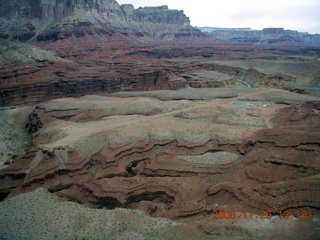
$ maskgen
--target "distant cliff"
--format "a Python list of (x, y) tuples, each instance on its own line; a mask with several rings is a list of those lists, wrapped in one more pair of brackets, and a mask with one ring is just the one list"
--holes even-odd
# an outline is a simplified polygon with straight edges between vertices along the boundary
[(133, 34), (139, 37), (146, 37), (157, 40), (170, 40), (178, 34), (182, 32), (191, 35), (195, 35), (204, 36), (204, 34), (190, 26), (190, 19), (180, 10), (169, 10), (167, 6), (153, 7), (149, 7), (134, 9), (133, 5), (129, 4), (119, 5), (115, 0), (22, 0), (18, 1), (6, 0), (1, 0), (0, 5), (0, 37), (7, 39), (17, 39), (23, 42), (31, 41), (52, 41), (67, 37), (73, 34), (77, 36), (86, 33), (93, 35), (110, 34), (110, 28), (123, 34)]
[(286, 30), (282, 28), (266, 28), (262, 30), (252, 30), (249, 28), (218, 28), (202, 27), (197, 28), (205, 33), (209, 37), (214, 39), (226, 41), (236, 43), (264, 44), (297, 45), (320, 45), (320, 34), (312, 34), (290, 30)]

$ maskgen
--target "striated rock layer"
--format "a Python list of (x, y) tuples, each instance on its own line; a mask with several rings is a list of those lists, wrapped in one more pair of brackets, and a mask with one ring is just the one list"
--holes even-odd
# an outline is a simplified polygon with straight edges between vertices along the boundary
[(184, 31), (188, 36), (193, 33), (199, 36), (205, 36), (201, 31), (191, 27), (189, 18), (180, 10), (169, 10), (167, 6), (153, 7), (149, 7), (134, 9), (133, 5), (128, 4), (120, 5), (115, 0), (83, 0), (77, 1), (61, 0), (35, 1), (27, 0), (16, 2), (5, 0), (0, 4), (0, 14), (1, 18), (0, 31), (0, 37), (10, 39), (16, 39), (23, 42), (32, 40), (43, 41), (55, 41), (64, 39), (70, 36), (96, 38), (96, 42), (111, 35), (116, 31), (126, 35), (130, 35), (138, 37), (144, 37), (155, 40), (168, 40), (174, 38), (175, 34), (181, 34), (181, 30), (188, 29), (192, 31)]
[(220, 91), (209, 89), (128, 93), (119, 93), (112, 96), (89, 96), (78, 98), (62, 98), (38, 105), (31, 114), (26, 128), (33, 134), (33, 142), (26, 154), (14, 160), (13, 164), (0, 172), (0, 191), (2, 198), (8, 198), (41, 187), (69, 200), (77, 202), (89, 207), (111, 209), (118, 207), (141, 210), (153, 216), (177, 219), (194, 216), (208, 216), (215, 210), (252, 211), (256, 214), (260, 214), (261, 210), (268, 210), (274, 215), (279, 215), (279, 211), (287, 210), (297, 218), (297, 211), (307, 211), (310, 220), (319, 214), (320, 132), (320, 105), (315, 98), (287, 92), (282, 90), (239, 88), (233, 88), (228, 90)]
[(96, 93), (141, 90), (177, 89), (189, 87), (199, 88), (204, 87), (231, 87), (237, 85), (244, 85), (248, 87), (257, 87), (264, 86), (287, 89), (294, 92), (320, 94), (316, 82), (319, 74), (318, 61), (319, 51), (315, 49), (295, 49), (277, 48), (273, 49), (219, 44), (209, 44), (189, 46), (181, 42), (175, 44), (153, 45), (144, 43), (140, 45), (116, 32), (107, 44), (92, 44), (82, 43), (74, 44), (68, 40), (54, 42), (41, 46), (53, 51), (44, 50), (25, 44), (14, 43), (6, 40), (0, 40), (0, 105), (5, 106), (29, 103), (67, 96), (73, 97)]
[[(14, 2), (5, 0), (0, 6), (0, 37), (8, 40), (0, 39), (0, 106), (6, 106), (38, 102), (61, 97), (74, 97), (105, 92), (152, 90), (213, 87), (232, 87), (236, 85), (244, 85), (250, 88), (264, 86), (280, 88), (299, 93), (320, 94), (316, 83), (319, 75), (318, 63), (320, 54), (318, 48), (259, 47), (248, 45), (235, 45), (218, 42), (206, 37), (201, 31), (192, 27), (189, 20), (182, 11), (170, 10), (165, 6), (134, 9), (132, 5), (120, 5), (114, 0), (88, 1), (69, 1), (63, 0), (33, 1), (29, 0)], [(274, 33), (266, 30), (266, 36)], [(283, 30), (273, 30), (281, 33)]]
[(199, 27), (199, 29), (205, 33), (209, 37), (220, 40), (236, 43), (256, 44), (269, 45), (295, 45), (299, 46), (307, 45), (316, 46), (320, 46), (320, 34), (310, 34), (306, 32), (300, 32), (292, 30), (286, 30), (282, 28), (265, 28), (262, 30), (253, 30), (249, 28), (217, 28), (203, 27)]
[(78, 96), (100, 92), (114, 92), (124, 90), (145, 90), (176, 89), (186, 87), (186, 81), (182, 78), (180, 78), (170, 71), (144, 61), (140, 62), (134, 60), (111, 60), (109, 56), (91, 63), (87, 62), (78, 63), (74, 61), (61, 58), (51, 52), (42, 50), (23, 44), (13, 44), (4, 40), (0, 40), (2, 44), (0, 48), (3, 53), (0, 57), (1, 66), (0, 69), (0, 106), (36, 102), (42, 101), (48, 99), (66, 96)]

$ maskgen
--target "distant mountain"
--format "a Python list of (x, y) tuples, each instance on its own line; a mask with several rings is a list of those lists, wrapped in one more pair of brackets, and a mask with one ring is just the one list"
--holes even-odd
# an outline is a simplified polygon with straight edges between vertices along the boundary
[(119, 5), (115, 0), (22, 0), (18, 1), (6, 0), (1, 0), (0, 5), (0, 38), (12, 40), (18, 40), (22, 42), (33, 41), (55, 41), (74, 36), (75, 38), (90, 37), (95, 40), (99, 41), (109, 37), (116, 32), (127, 36), (142, 37), (153, 40), (161, 41), (170, 40), (176, 37), (194, 36), (204, 36), (204, 34), (191, 26), (189, 18), (180, 10), (169, 10), (167, 6), (153, 7), (149, 7), (134, 9), (133, 5), (129, 4)]
[(203, 32), (209, 37), (217, 40), (221, 40), (234, 43), (266, 44), (287, 45), (313, 45), (320, 46), (320, 34), (311, 34), (304, 32), (300, 32), (292, 30), (286, 30), (282, 28), (266, 28), (262, 30), (253, 30), (249, 28), (226, 28), (196, 27)]

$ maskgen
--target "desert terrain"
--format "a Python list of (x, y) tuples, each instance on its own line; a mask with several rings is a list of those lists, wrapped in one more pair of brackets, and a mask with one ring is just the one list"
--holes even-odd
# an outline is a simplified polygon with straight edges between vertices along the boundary
[(317, 35), (299, 35), (287, 37), (288, 32), (270, 29), (261, 41), (242, 42), (215, 37), (191, 26), (188, 17), (181, 11), (169, 9), (165, 6), (135, 9), (130, 4), (120, 5), (114, 0), (105, 0), (96, 5), (91, 1), (79, 1), (70, 5), (65, 1), (54, 1), (33, 5), (28, 1), (21, 1), (12, 12), (5, 10), (13, 7), (8, 0), (1, 5), (0, 44), (0, 172), (0, 239), (311, 239), (320, 239), (320, 49)]

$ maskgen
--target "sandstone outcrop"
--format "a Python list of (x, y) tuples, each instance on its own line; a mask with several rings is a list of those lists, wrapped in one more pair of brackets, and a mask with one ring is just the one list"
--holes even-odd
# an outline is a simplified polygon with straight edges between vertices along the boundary
[(65, 96), (79, 96), (92, 93), (101, 92), (113, 92), (123, 90), (151, 90), (184, 88), (187, 82), (182, 78), (180, 78), (170, 71), (146, 62), (136, 62), (135, 60), (123, 61), (112, 60), (112, 56), (107, 55), (104, 59), (100, 59), (95, 63), (79, 63), (63, 59), (59, 57), (51, 52), (46, 51), (23, 44), (13, 44), (5, 40), (1, 40), (1, 49), (4, 53), (0, 57), (2, 64), (0, 70), (0, 75), (1, 79), (0, 84), (0, 105), (25, 104), (23, 103), (38, 102), (47, 99)]
[[(315, 43), (319, 37), (282, 29), (266, 29), (259, 31), (236, 29), (236, 33), (223, 29), (226, 39), (215, 40), (207, 37), (198, 29), (193, 28), (183, 11), (171, 10), (166, 6), (140, 8), (136, 9), (131, 4), (119, 5), (115, 0), (31, 0), (13, 1), (5, 0), (0, 3), (0, 133), (0, 180), (0, 239), (68, 239), (73, 238), (114, 239), (288, 239), (319, 239), (320, 124), (319, 49)], [(235, 218), (224, 219), (213, 218), (215, 211), (230, 211)], [(284, 219), (287, 210), (291, 218)], [(266, 219), (266, 212), (274, 216)]]
[[(319, 76), (317, 69), (319, 50), (311, 48), (298, 50), (287, 48), (276, 48), (272, 49), (245, 45), (235, 45), (218, 42), (208, 38), (199, 30), (192, 27), (189, 20), (182, 11), (170, 10), (165, 6), (134, 9), (132, 5), (120, 5), (114, 0), (94, 1), (36, 1), (24, 0), (13, 6), (13, 1), (4, 1), (1, 6), (0, 36), (9, 40), (1, 40), (0, 73), (0, 105), (4, 106), (29, 103), (67, 96), (74, 97), (88, 94), (126, 90), (145, 90), (176, 89), (190, 87), (231, 87), (237, 85), (244, 85), (248, 87), (269, 86), (267, 87), (281, 88), (300, 93), (318, 94), (319, 90), (313, 80)], [(243, 67), (236, 63), (226, 64), (225, 61), (252, 60), (256, 62), (267, 60), (267, 64), (273, 64), (274, 59), (280, 64), (286, 63), (285, 69), (265, 72), (259, 64)], [(264, 36), (288, 33), (282, 29), (264, 29)], [(22, 42), (27, 41), (35, 46), (10, 41), (17, 39)], [(293, 74), (295, 69), (304, 69), (303, 73)], [(301, 80), (304, 84), (295, 83), (306, 76), (309, 78)]]
[[(0, 105), (3, 106), (37, 102), (49, 99), (67, 96), (80, 96), (88, 94), (108, 92), (143, 90), (177, 89), (189, 87), (231, 87), (237, 85), (244, 85), (250, 87), (264, 86), (287, 89), (294, 92), (309, 93), (311, 89), (317, 89), (316, 79), (320, 72), (317, 66), (317, 50), (307, 49), (296, 50), (276, 48), (271, 50), (267, 48), (256, 49), (252, 47), (234, 46), (226, 44), (211, 44), (188, 46), (177, 44), (153, 45), (142, 43), (137, 44), (115, 32), (107, 45), (83, 43), (73, 44), (66, 39), (62, 40), (63, 46), (58, 41), (38, 46), (52, 50), (44, 50), (24, 44), (13, 43), (7, 40), (1, 40), (0, 95)], [(298, 81), (310, 82), (310, 85), (306, 84), (306, 91)], [(280, 54), (291, 55), (296, 54), (296, 57), (285, 58)]]
[(319, 157), (320, 153), (319, 144), (320, 135), (319, 131), (320, 113), (319, 104), (314, 97), (309, 97), (280, 90), (268, 90), (242, 87), (231, 89), (223, 94), (219, 91), (200, 89), (113, 94), (113, 97), (89, 96), (78, 98), (62, 98), (38, 105), (32, 113), (27, 126), (33, 132), (33, 144), (26, 154), (14, 160), (13, 164), (0, 172), (0, 190), (2, 198), (10, 197), (42, 187), (62, 197), (90, 207), (112, 209), (117, 207), (141, 210), (153, 216), (177, 219), (195, 216), (208, 216), (215, 210), (235, 210), (240, 212), (244, 209), (251, 210), (258, 215), (263, 208), (278, 216), (280, 211), (307, 211), (310, 217), (319, 215)]

